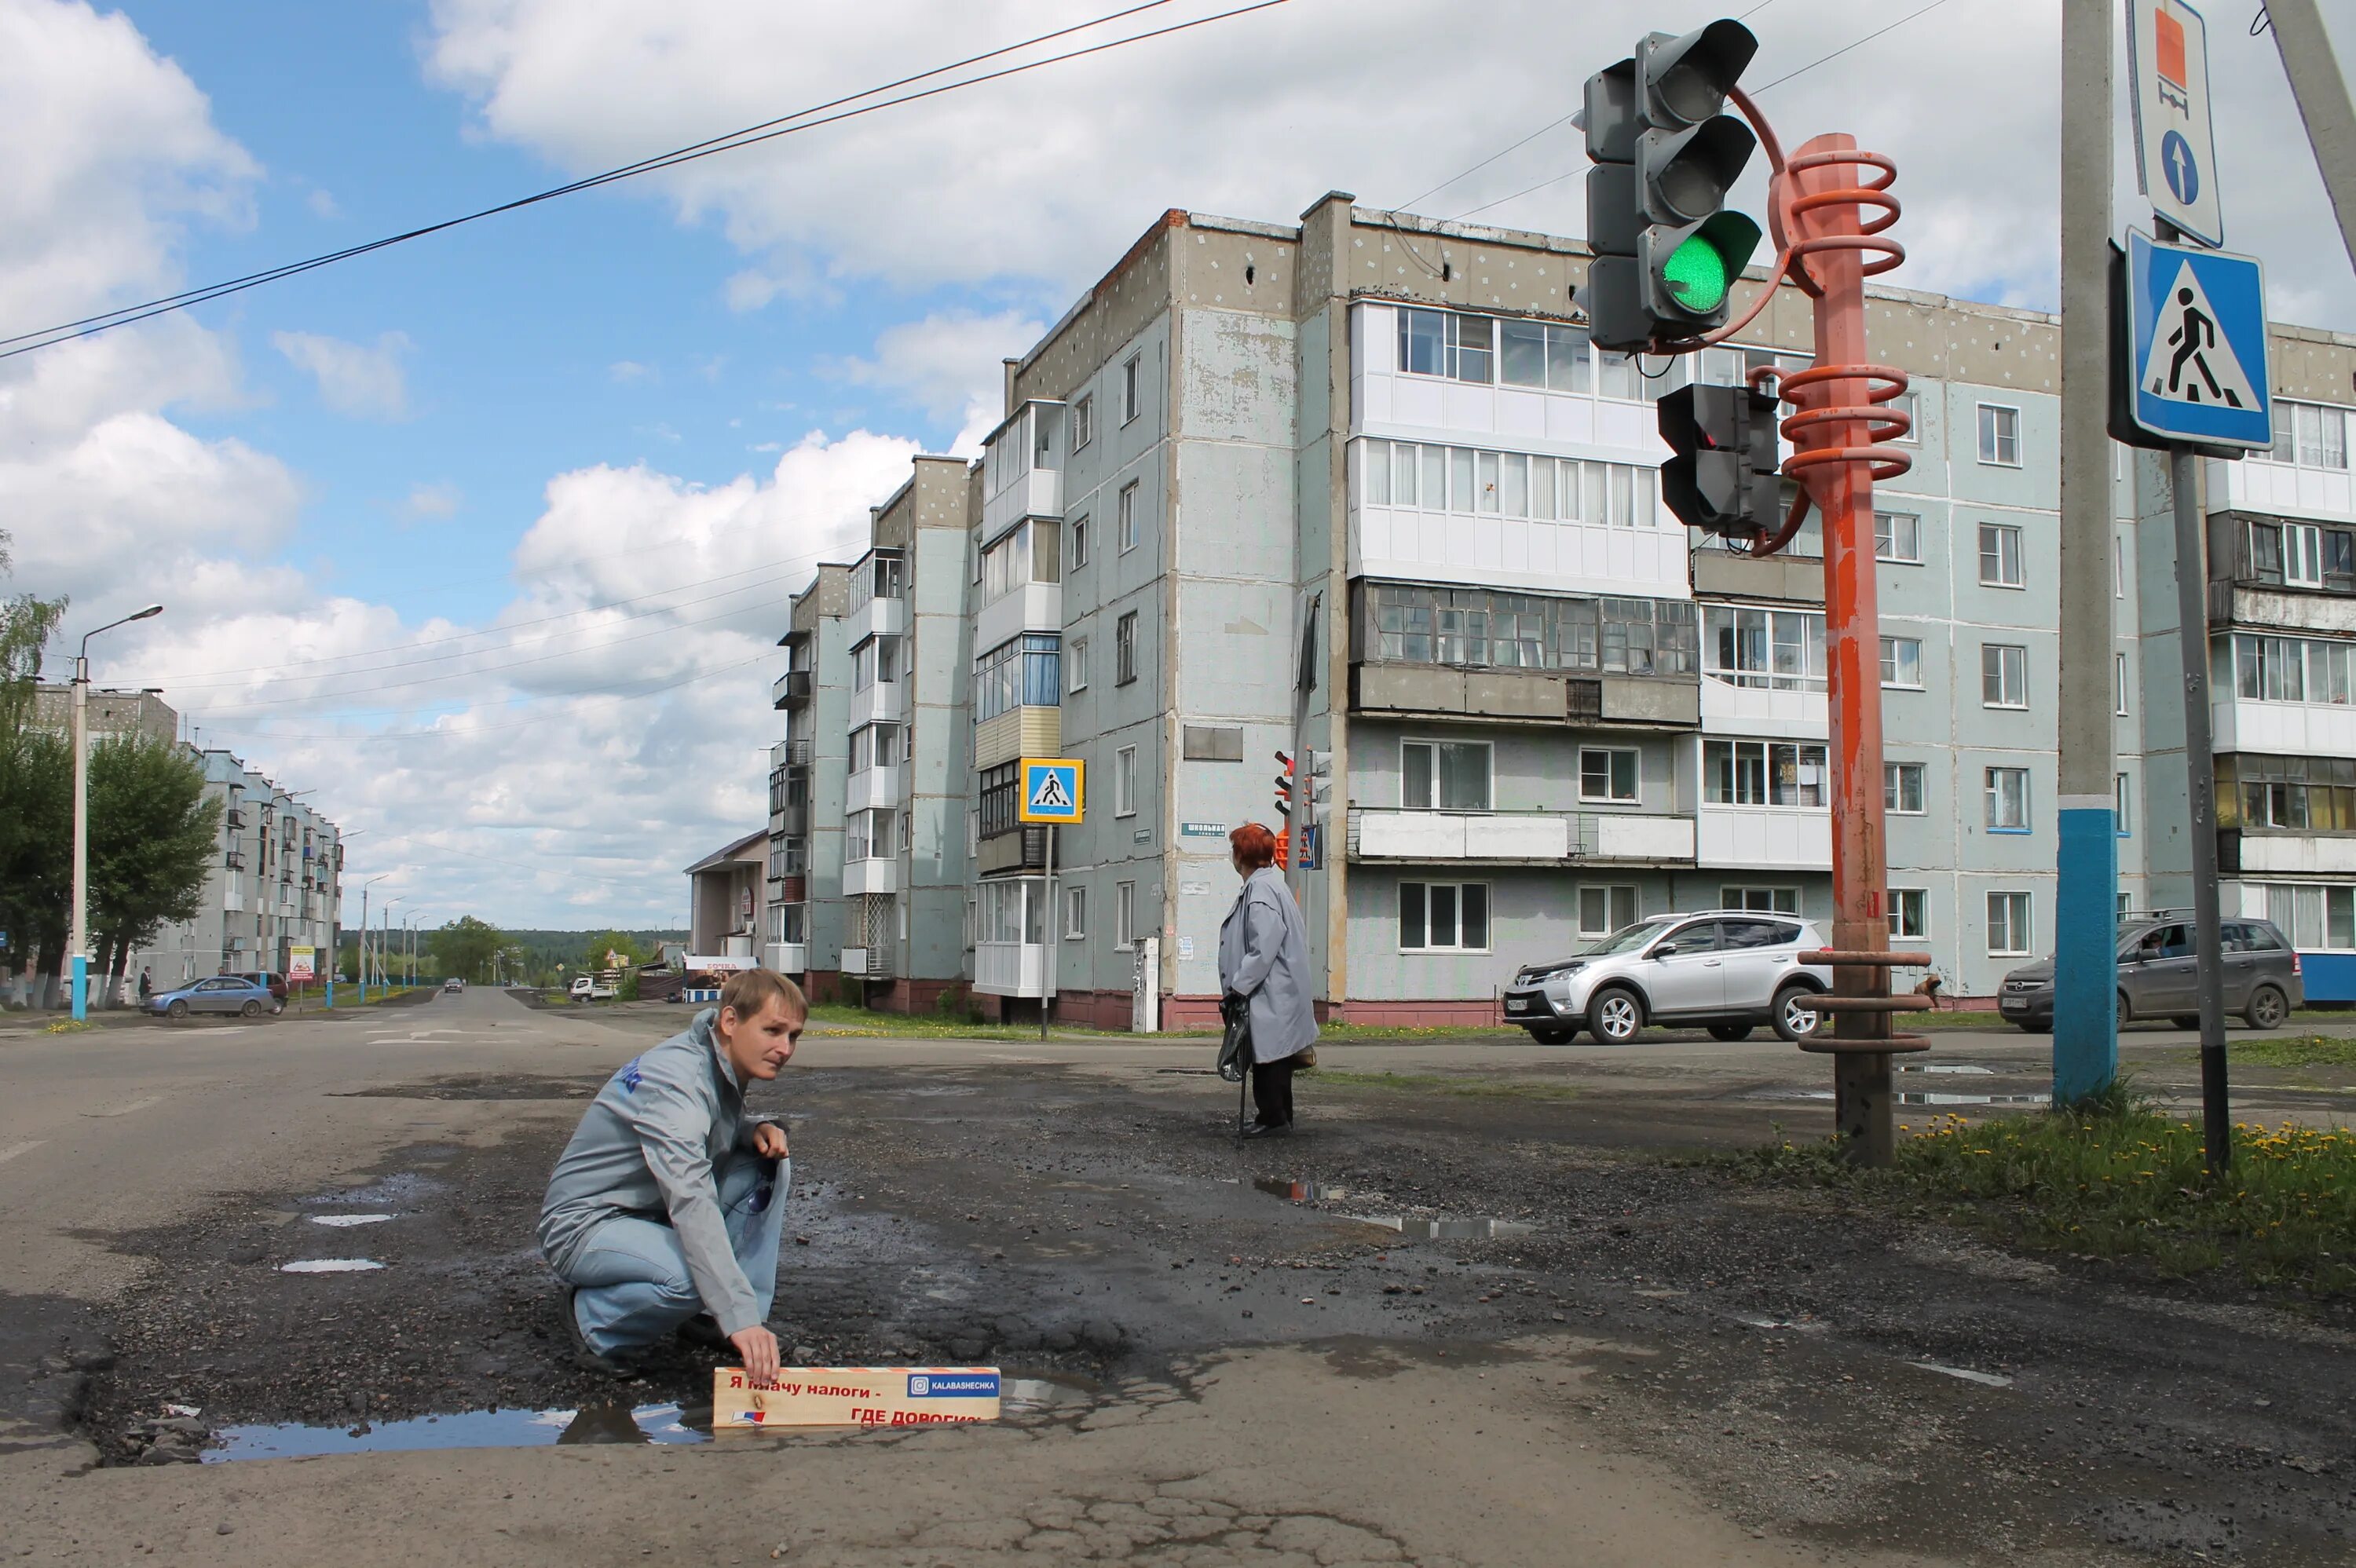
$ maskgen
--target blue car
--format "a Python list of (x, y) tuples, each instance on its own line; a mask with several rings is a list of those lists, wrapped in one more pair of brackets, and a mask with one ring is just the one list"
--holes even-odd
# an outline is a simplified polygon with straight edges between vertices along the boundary
[(234, 1014), (251, 1018), (283, 1011), (283, 1005), (273, 996), (267, 985), (239, 976), (216, 976), (168, 991), (152, 994), (145, 1007), (152, 1016), (179, 1019), (194, 1013)]

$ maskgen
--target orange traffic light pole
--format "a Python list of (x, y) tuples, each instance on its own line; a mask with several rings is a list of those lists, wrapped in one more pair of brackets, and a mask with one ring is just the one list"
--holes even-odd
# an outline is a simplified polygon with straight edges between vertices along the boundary
[(1776, 535), (1753, 540), (1752, 554), (1771, 554), (1791, 541), (1812, 506), (1824, 518), (1831, 757), (1830, 807), (1835, 915), (1831, 947), (1805, 957), (1833, 966), (1834, 991), (1821, 1001), (1832, 1027), (1801, 1048), (1835, 1058), (1837, 1131), (1851, 1160), (1883, 1165), (1894, 1155), (1892, 1054), (1927, 1050), (1926, 1038), (1891, 1032), (1891, 1015), (1912, 1005), (1888, 993), (1888, 970), (1930, 964), (1929, 953), (1891, 951), (1889, 944), (1873, 483), (1905, 474), (1912, 461), (1887, 441), (1910, 430), (1909, 417), (1888, 406), (1907, 389), (1906, 375), (1868, 358), (1863, 283), (1903, 261), (1903, 247), (1885, 234), (1899, 216), (1893, 162), (1837, 133), (1812, 139), (1787, 161), (1772, 130), (1745, 93), (1729, 95), (1751, 123), (1771, 161), (1770, 231), (1780, 251), (1772, 283), (1748, 313), (1701, 341), (1721, 342), (1750, 324), (1786, 276), (1814, 300), (1815, 363), (1781, 380), (1780, 394), (1794, 410), (1779, 427), (1795, 449), (1781, 470), (1801, 487), (1788, 517)]

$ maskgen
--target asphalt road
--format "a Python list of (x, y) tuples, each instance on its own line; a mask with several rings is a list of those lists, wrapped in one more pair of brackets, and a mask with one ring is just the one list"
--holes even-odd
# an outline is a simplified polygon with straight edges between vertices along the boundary
[[(595, 1083), (684, 1011), (536, 1012), (481, 989), (392, 1011), (0, 1040), (0, 1552), (39, 1562), (629, 1563), (656, 1557), (844, 1564), (1120, 1560), (1200, 1563), (2345, 1562), (2355, 1432), (2345, 1373), (2352, 1327), (2083, 1261), (2015, 1258), (1934, 1228), (1815, 1198), (1748, 1192), (1657, 1151), (1811, 1134), (1828, 1123), (1817, 1063), (1777, 1044), (1665, 1040), (1616, 1051), (1422, 1041), (1327, 1047), (1328, 1077), (1302, 1079), (1304, 1136), (1241, 1147), (1226, 1135), (1234, 1093), (1205, 1073), (1208, 1045), (811, 1039), (768, 1103), (793, 1116), (797, 1176), (776, 1324), (807, 1362), (989, 1360), (1023, 1377), (1032, 1403), (1000, 1428), (689, 1442), (710, 1366), (683, 1351), (618, 1388), (566, 1366), (529, 1229), (547, 1165)], [(2036, 1099), (2044, 1042), (2012, 1034), (1943, 1036), (1913, 1093)], [(2277, 1082), (2238, 1109), (2333, 1120), (2344, 1094)], [(2156, 1088), (2191, 1082), (2181, 1038), (2136, 1036), (2129, 1048)], [(1476, 1093), (1400, 1092), (1356, 1075), (1460, 1073)], [(381, 1264), (366, 1272), (284, 1273), (319, 1261)], [(271, 1451), (321, 1456), (177, 1463)]]

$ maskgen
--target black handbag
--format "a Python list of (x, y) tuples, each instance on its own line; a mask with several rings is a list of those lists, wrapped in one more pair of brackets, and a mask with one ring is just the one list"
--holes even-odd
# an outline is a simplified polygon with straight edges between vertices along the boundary
[(1225, 1027), (1217, 1062), (1217, 1074), (1227, 1083), (1241, 1083), (1253, 1060), (1248, 1006), (1248, 998), (1231, 994), (1222, 998), (1220, 1005)]

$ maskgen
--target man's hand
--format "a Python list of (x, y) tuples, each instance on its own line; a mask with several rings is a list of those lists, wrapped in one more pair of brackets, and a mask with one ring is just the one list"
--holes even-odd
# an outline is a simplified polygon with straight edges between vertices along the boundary
[(774, 1381), (780, 1368), (780, 1354), (777, 1341), (774, 1334), (766, 1328), (756, 1325), (740, 1330), (730, 1336), (730, 1341), (739, 1354), (750, 1380), (755, 1383), (766, 1384)]
[(787, 1139), (783, 1128), (776, 1124), (765, 1122), (756, 1125), (754, 1135), (755, 1151), (763, 1157), (774, 1160), (788, 1158), (789, 1151)]

